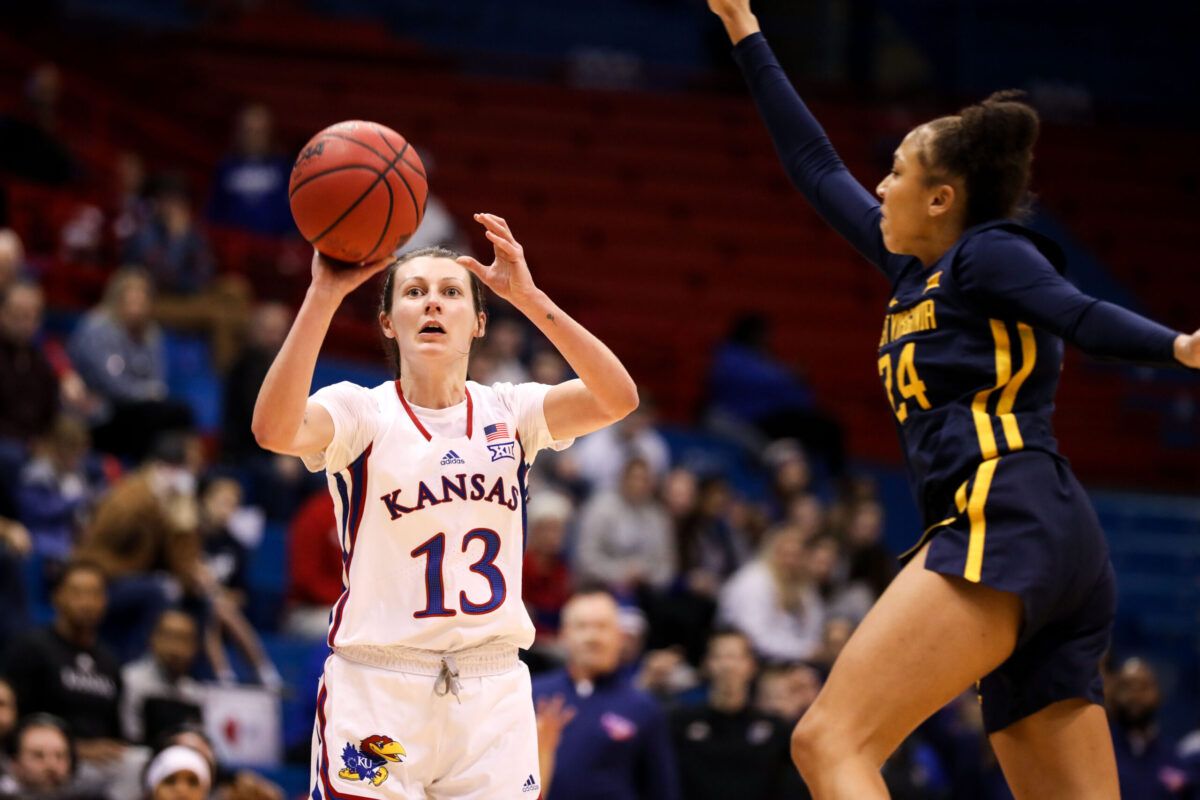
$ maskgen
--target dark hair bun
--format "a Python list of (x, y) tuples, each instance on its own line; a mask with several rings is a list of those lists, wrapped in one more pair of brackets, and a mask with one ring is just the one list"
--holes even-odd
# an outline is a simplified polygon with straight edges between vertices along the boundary
[(990, 220), (1017, 217), (1028, 204), (1034, 145), (1038, 136), (1040, 125), (1038, 114), (1025, 100), (1025, 94), (1018, 90), (1005, 90), (994, 93), (983, 101), (962, 109), (957, 117), (942, 118), (931, 123), (936, 133), (930, 151), (933, 172), (963, 178), (967, 196), (967, 216), (965, 222), (968, 227)]
[(1037, 112), (1024, 101), (1025, 93), (1018, 90), (1005, 90), (994, 93), (982, 102), (965, 108), (960, 113), (962, 132), (968, 152), (981, 160), (1004, 160), (1015, 157), (1032, 159), (1032, 149), (1037, 139), (1040, 125)]

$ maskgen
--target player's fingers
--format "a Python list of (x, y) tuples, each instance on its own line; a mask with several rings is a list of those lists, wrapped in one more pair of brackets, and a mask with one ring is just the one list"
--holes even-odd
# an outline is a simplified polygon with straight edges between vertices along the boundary
[(475, 215), (476, 219), (488, 229), (494, 231), (510, 241), (515, 241), (506, 221), (502, 218), (490, 213), (482, 212)]
[(502, 254), (507, 258), (514, 261), (521, 259), (522, 255), (520, 246), (504, 238), (500, 235), (489, 230), (485, 232), (485, 236), (492, 242), (498, 255)]
[(474, 275), (482, 280), (486, 274), (487, 268), (473, 257), (467, 256), (461, 256), (456, 259), (456, 262), (463, 266)]

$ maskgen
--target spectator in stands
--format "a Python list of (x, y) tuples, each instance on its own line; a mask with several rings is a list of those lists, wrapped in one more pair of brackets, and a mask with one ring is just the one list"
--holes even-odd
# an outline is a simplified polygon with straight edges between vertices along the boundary
[(1180, 797), (1187, 786), (1188, 778), (1176, 751), (1176, 742), (1160, 731), (1157, 719), (1162, 700), (1157, 675), (1148, 662), (1136, 657), (1125, 660), (1117, 670), (1108, 701), (1121, 796), (1141, 800), (1166, 800)]
[(201, 727), (188, 724), (164, 737), (163, 747), (174, 745), (188, 747), (200, 753), (208, 763), (213, 785), (213, 800), (284, 800), (282, 791), (275, 785), (250, 770), (231, 770), (219, 762), (211, 742)]
[(31, 271), (25, 259), (25, 249), (20, 237), (12, 228), (0, 228), (0, 298), (4, 297), (10, 287), (25, 279), (29, 279)]
[(171, 745), (156, 753), (146, 767), (144, 780), (146, 791), (145, 800), (204, 800), (209, 797), (209, 791), (212, 785), (212, 767), (201, 753), (194, 749), (181, 745)]
[(221, 456), (224, 463), (242, 471), (246, 481), (249, 501), (263, 510), (269, 520), (287, 522), (316, 485), (324, 489), (323, 479), (310, 477), (297, 458), (267, 452), (258, 446), (251, 431), (251, 419), (258, 392), (268, 369), (283, 343), (292, 321), (292, 310), (280, 303), (264, 303), (256, 308), (249, 330), (249, 342), (224, 378), (224, 408), (222, 419)]
[(813, 667), (803, 663), (779, 663), (766, 666), (759, 675), (754, 706), (760, 711), (782, 719), (789, 725), (789, 731), (815, 701), (823, 683), (820, 673)]
[(43, 294), (36, 284), (19, 281), (10, 286), (0, 298), (0, 436), (19, 442), (26, 442), (47, 432), (51, 426), (59, 408), (59, 381), (52, 366), (36, 340), (42, 324)]
[(66, 721), (78, 739), (76, 748), (82, 767), (88, 767), (96, 780), (110, 781), (126, 755), (127, 746), (121, 739), (118, 711), (121, 692), (121, 678), (117, 660), (97, 636), (106, 605), (106, 584), (104, 570), (88, 561), (73, 561), (66, 565), (52, 596), (55, 615), (50, 626), (29, 631), (10, 647), (5, 671), (16, 693), (20, 708), (24, 714), (43, 712), (57, 715)]
[(554, 491), (542, 491), (531, 496), (527, 509), (528, 541), (523, 562), (523, 599), (540, 637), (554, 637), (558, 634), (561, 611), (569, 596), (571, 585), (570, 571), (563, 555), (563, 545), (567, 524), (573, 513), (573, 505), (568, 497)]
[(581, 477), (592, 491), (610, 491), (620, 485), (628, 461), (632, 458), (642, 459), (649, 471), (655, 485), (664, 477), (670, 466), (670, 453), (664, 438), (655, 430), (656, 408), (648, 392), (639, 390), (642, 401), (640, 407), (618, 423), (581, 438), (572, 449), (572, 459)]
[(793, 527), (782, 527), (769, 534), (757, 558), (741, 568), (723, 588), (718, 603), (717, 619), (719, 623), (737, 628), (746, 634), (761, 657), (786, 661), (806, 660), (818, 652), (825, 615), (824, 604), (809, 574), (806, 556), (806, 540), (803, 532)]
[(810, 496), (814, 489), (812, 470), (807, 454), (801, 445), (795, 439), (780, 439), (769, 444), (763, 452), (763, 460), (771, 474), (772, 517), (778, 522), (786, 518), (796, 498)]
[(137, 660), (122, 667), (123, 693), (120, 706), (121, 723), (124, 736), (133, 743), (151, 743), (157, 741), (160, 736), (186, 722), (199, 722), (204, 698), (202, 686), (190, 676), (199, 647), (199, 634), (193, 617), (179, 610), (166, 610), (159, 618), (150, 641), (150, 651)]
[(143, 457), (156, 437), (166, 431), (189, 429), (193, 423), (189, 407), (167, 397), (166, 357), (161, 331), (152, 320), (152, 286), (147, 276), (139, 270), (127, 268), (116, 273), (108, 284), (102, 304), (87, 314), (77, 326), (68, 348), (73, 362), (89, 388), (105, 401), (101, 422), (93, 431), (95, 447), (137, 461)]
[(270, 455), (258, 446), (251, 431), (252, 410), (259, 390), (270, 365), (281, 347), (292, 322), (292, 312), (285, 304), (270, 302), (257, 306), (249, 330), (249, 341), (225, 377), (222, 438), (221, 442), (222, 456), (229, 463), (243, 462), (248, 458), (262, 458)]
[(73, 745), (66, 724), (59, 718), (49, 714), (39, 713), (25, 717), (16, 731), (10, 771), (0, 777), (0, 797), (4, 800), (103, 800), (98, 793), (72, 786), (74, 767)]
[(267, 236), (291, 235), (295, 231), (288, 200), (288, 186), (292, 163), (290, 158), (277, 152), (273, 139), (273, 116), (265, 105), (253, 104), (242, 109), (237, 118), (233, 151), (219, 162), (212, 182), (213, 190), (208, 210), (208, 219), (215, 224), (243, 229)]
[(214, 476), (202, 482), (199, 501), (199, 524), (205, 565), (215, 581), (221, 586), (238, 607), (244, 607), (249, 588), (247, 575), (250, 553), (246, 545), (236, 537), (231, 529), (242, 505), (242, 490), (240, 484), (230, 477)]
[(896, 559), (882, 543), (884, 516), (882, 505), (875, 499), (858, 501), (849, 507), (845, 526), (841, 536), (848, 558), (848, 580), (867, 586), (875, 598), (881, 595), (897, 572)]
[(757, 666), (752, 647), (744, 635), (737, 631), (718, 630), (709, 636), (704, 668), (708, 681), (707, 695), (703, 704), (676, 709), (670, 716), (670, 728), (678, 762), (682, 795), (690, 800), (726, 800), (737, 797), (747, 800), (777, 800), (784, 783), (795, 771), (791, 763), (789, 745), (791, 728), (781, 719), (751, 707), (750, 694)]
[(822, 458), (832, 475), (841, 475), (845, 464), (843, 433), (837, 421), (819, 410), (812, 391), (799, 376), (771, 354), (768, 346), (770, 323), (761, 315), (745, 314), (735, 320), (726, 339), (715, 352), (708, 382), (710, 420), (715, 426), (733, 434), (758, 452), (768, 439), (797, 438), (808, 451)]
[(0, 608), (4, 609), (4, 613), (0, 613), (0, 663), (2, 663), (10, 642), (14, 636), (26, 629), (28, 621), (28, 595), (24, 574), (23, 561), (32, 549), (31, 538), (27, 530), (19, 523), (0, 516)]
[(193, 599), (192, 610), (200, 617), (206, 616), (203, 587), (204, 574), (200, 557), (200, 545), (196, 529), (198, 513), (195, 498), (195, 479), (187, 464), (187, 442), (175, 436), (162, 438), (142, 467), (118, 481), (98, 505), (81, 540), (79, 553), (102, 568), (109, 581), (109, 614), (104, 627), (105, 638), (125, 661), (143, 654), (152, 629), (162, 612), (187, 596)]
[[(729, 514), (733, 494), (724, 479), (710, 476), (701, 482), (696, 503), (686, 517), (677, 521), (674, 528), (679, 559), (679, 581), (669, 594), (656, 597), (647, 609), (651, 619), (650, 647), (657, 649), (671, 645), (681, 645), (689, 663), (698, 664), (707, 649), (707, 635), (716, 611), (716, 602), (721, 586), (740, 566), (749, 554), (740, 534), (730, 523)], [(678, 481), (677, 470), (671, 474)]]
[(806, 557), (809, 576), (820, 596), (827, 615), (844, 617), (861, 622), (877, 598), (865, 584), (849, 581), (848, 576), (848, 563), (842, 555), (838, 540), (830, 534), (822, 534), (808, 541)]
[(565, 669), (538, 676), (533, 683), (533, 698), (545, 708), (557, 698), (563, 699), (560, 708), (573, 710), (573, 718), (562, 727), (552, 772), (544, 770), (543, 780), (549, 785), (543, 796), (550, 800), (675, 800), (679, 797), (678, 780), (665, 717), (652, 697), (636, 689), (618, 672), (621, 644), (617, 603), (609, 593), (598, 589), (576, 593), (563, 609), (562, 638), (568, 656)]
[(291, 523), (288, 540), (288, 609), (285, 628), (291, 634), (314, 639), (324, 639), (328, 632), (330, 610), (343, 591), (342, 576), (342, 554), (334, 506), (329, 492), (323, 489), (312, 494), (298, 509)]
[(122, 261), (145, 266), (153, 282), (156, 295), (155, 316), (160, 323), (170, 328), (203, 332), (210, 336), (213, 362), (218, 371), (225, 372), (236, 358), (250, 314), (250, 289), (246, 280), (234, 275), (216, 276), (216, 267), (207, 237), (195, 220), (190, 194), (184, 176), (166, 173), (158, 178), (154, 187), (151, 218), (126, 242)]
[(14, 742), (13, 738), (19, 717), (16, 696), (11, 684), (5, 677), (0, 677), (0, 776), (8, 772), (9, 754), (13, 749)]
[(86, 425), (72, 416), (60, 415), (49, 432), (35, 441), (31, 458), (22, 471), (16, 493), (20, 519), (30, 532), (34, 550), (42, 560), (46, 573), (52, 576), (74, 548), (86, 516), (105, 487), (104, 475), (98, 464), (88, 461), (90, 439)]
[(574, 568), (581, 579), (599, 581), (620, 595), (632, 596), (642, 589), (664, 590), (674, 578), (676, 558), (670, 521), (654, 494), (653, 479), (647, 462), (635, 456), (626, 463), (619, 491), (598, 492), (581, 511)]
[(77, 173), (77, 166), (69, 150), (60, 137), (59, 123), (62, 88), (62, 73), (55, 64), (47, 62), (36, 66), (25, 85), (24, 105), (17, 113), (0, 117), (0, 172), (33, 182), (51, 185), (63, 185), (71, 181)]
[(141, 155), (133, 151), (124, 151), (118, 154), (113, 164), (112, 200), (109, 212), (111, 219), (111, 234), (116, 246), (115, 253), (124, 252), (127, 243), (151, 221), (152, 209), (146, 190), (147, 184), (145, 164)]

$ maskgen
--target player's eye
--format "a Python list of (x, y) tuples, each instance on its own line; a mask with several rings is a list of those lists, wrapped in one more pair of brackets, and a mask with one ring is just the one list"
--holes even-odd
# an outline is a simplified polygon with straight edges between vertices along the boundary
[(413, 297), (418, 296), (422, 294), (422, 290), (418, 286), (413, 286), (408, 289), (405, 296)]
[(461, 295), (461, 291), (456, 287), (450, 287), (445, 291), (448, 295), (457, 297)]

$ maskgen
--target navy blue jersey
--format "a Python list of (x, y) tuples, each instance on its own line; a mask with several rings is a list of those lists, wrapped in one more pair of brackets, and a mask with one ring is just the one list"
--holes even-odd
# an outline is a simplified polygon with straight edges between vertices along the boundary
[(878, 347), (878, 372), (896, 419), (911, 485), (927, 526), (953, 514), (956, 498), (981, 462), (1026, 449), (1058, 454), (1051, 418), (1065, 340), (1096, 356), (1156, 364), (1174, 364), (1173, 345), (1177, 333), (1119, 307), (1084, 295), (1063, 277), (1064, 258), (1055, 243), (1012, 221), (995, 221), (970, 228), (934, 263), (927, 266), (914, 257), (889, 253), (880, 232), (880, 202), (847, 171), (818, 123), (797, 95), (761, 34), (753, 34), (737, 44), (734, 53), (791, 179), (820, 215), (888, 278), (893, 287)]

